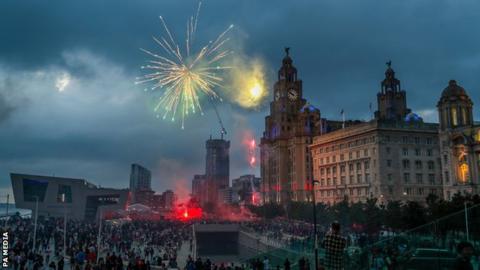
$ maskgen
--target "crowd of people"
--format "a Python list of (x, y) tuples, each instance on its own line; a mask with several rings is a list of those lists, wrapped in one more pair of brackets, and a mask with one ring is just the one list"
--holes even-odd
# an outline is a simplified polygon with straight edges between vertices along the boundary
[(105, 222), (102, 226), (102, 231), (100, 235), (98, 225), (94, 223), (69, 220), (66, 227), (65, 250), (63, 239), (63, 218), (38, 219), (36, 234), (33, 219), (16, 216), (9, 219), (6, 225), (9, 232), (12, 236), (9, 255), (14, 269), (56, 269), (63, 270), (67, 264), (72, 269), (149, 269), (154, 265), (164, 269), (169, 268), (177, 268), (177, 252), (183, 243), (191, 240), (191, 230), (188, 224), (174, 221), (132, 221), (119, 223), (111, 222)]
[[(307, 223), (284, 220), (264, 221), (260, 220), (239, 222), (241, 226), (262, 237), (276, 241), (286, 249), (301, 245), (300, 254), (310, 254), (306, 256), (297, 256), (292, 264), (287, 257), (283, 263), (271, 263), (267, 254), (262, 258), (258, 257), (242, 263), (214, 263), (207, 258), (192, 258), (193, 238), (191, 224), (187, 222), (160, 220), (156, 221), (104, 221), (100, 235), (98, 224), (71, 220), (67, 222), (66, 238), (64, 243), (63, 218), (38, 219), (36, 234), (33, 219), (14, 216), (5, 223), (8, 231), (12, 235), (9, 254), (13, 269), (17, 270), (32, 269), (36, 270), (45, 269), (64, 270), (62, 269), (87, 270), (98, 269), (102, 270), (133, 269), (138, 270), (163, 269), (210, 270), (260, 270), (283, 269), (288, 270), (295, 264), (295, 269), (308, 270), (313, 265), (312, 258), (313, 247), (312, 243), (313, 226)], [(321, 265), (329, 269), (395, 269), (412, 249), (412, 244), (398, 240), (386, 241), (384, 245), (370, 245), (371, 239), (363, 234), (341, 231), (339, 223), (335, 223), (327, 230), (318, 227), (319, 246), (322, 251)], [(467, 258), (473, 255), (474, 245), (449, 241), (448, 244), (460, 254), (457, 260), (464, 265), (468, 265)], [(189, 257), (179, 259), (178, 253), (184, 244)], [(458, 245), (465, 245), (462, 249), (458, 251)]]

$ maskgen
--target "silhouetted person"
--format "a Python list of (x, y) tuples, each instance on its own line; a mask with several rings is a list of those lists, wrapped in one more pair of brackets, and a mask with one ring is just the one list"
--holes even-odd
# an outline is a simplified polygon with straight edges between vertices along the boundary
[(473, 270), (473, 267), (470, 261), (472, 254), (473, 256), (474, 250), (472, 244), (468, 242), (460, 242), (457, 246), (457, 250), (458, 256), (455, 262), (455, 265), (454, 270)]
[(333, 222), (330, 230), (325, 236), (323, 242), (323, 246), (325, 249), (326, 256), (325, 257), (325, 263), (326, 269), (330, 270), (343, 269), (343, 252), (346, 245), (346, 239), (340, 235), (340, 224), (337, 222)]
[(284, 263), (284, 270), (290, 270), (290, 262), (287, 257)]

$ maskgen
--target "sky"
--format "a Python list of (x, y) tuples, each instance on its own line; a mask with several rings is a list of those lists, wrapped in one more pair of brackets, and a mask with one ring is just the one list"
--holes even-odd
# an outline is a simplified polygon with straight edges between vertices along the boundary
[[(82, 178), (102, 186), (120, 188), (128, 187), (130, 163), (141, 163), (152, 171), (152, 185), (155, 190), (190, 188), (192, 175), (204, 173), (205, 141), (211, 135), (219, 137), (219, 127), (213, 109), (205, 103), (205, 115), (196, 114), (188, 118), (182, 131), (179, 124), (157, 119), (153, 111), (154, 97), (135, 84), (135, 78), (143, 73), (140, 67), (148, 58), (139, 48), (158, 50), (151, 38), (162, 34), (159, 16), (163, 15), (175, 36), (183, 37), (185, 22), (194, 11), (198, 2), (193, 0), (140, 0), (28, 1), (2, 0), (0, 7), (0, 202), (4, 201), (4, 194), (11, 193), (10, 172)], [(304, 98), (321, 110), (322, 118), (341, 119), (340, 112), (343, 108), (347, 118), (370, 119), (369, 102), (376, 108), (376, 97), (388, 60), (392, 60), (392, 66), (407, 93), (408, 106), (429, 121), (437, 121), (436, 104), (442, 91), (453, 78), (466, 89), (476, 105), (480, 97), (480, 2), (475, 0), (405, 0), (401, 1), (357, 0), (286, 1), (272, 0), (205, 0), (202, 5), (197, 38), (206, 42), (231, 24), (235, 24), (231, 44), (242, 57), (263, 62), (269, 94), (263, 105), (254, 110), (241, 108), (227, 99), (217, 106), (231, 141), (231, 178), (250, 173), (259, 174), (259, 169), (249, 167), (243, 138), (253, 136), (259, 141), (263, 131), (264, 118), (268, 113), (268, 103), (273, 99), (271, 91), (286, 47), (291, 47), (290, 54), (303, 82)], [(480, 110), (476, 106), (474, 113), (476, 120), (480, 120)]]

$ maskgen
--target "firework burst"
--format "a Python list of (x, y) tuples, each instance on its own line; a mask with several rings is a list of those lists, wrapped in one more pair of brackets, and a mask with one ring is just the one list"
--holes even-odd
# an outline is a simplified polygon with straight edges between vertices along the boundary
[(233, 28), (232, 24), (214, 40), (209, 42), (196, 51), (193, 45), (196, 33), (201, 4), (200, 2), (195, 14), (187, 22), (185, 43), (183, 51), (175, 39), (162, 16), (159, 17), (165, 34), (161, 38), (152, 37), (156, 44), (160, 46), (162, 53), (158, 54), (146, 49), (141, 50), (152, 57), (143, 68), (151, 72), (138, 78), (135, 84), (151, 83), (150, 87), (146, 88), (145, 91), (153, 91), (159, 89), (163, 91), (154, 109), (158, 118), (169, 119), (173, 121), (181, 117), (182, 129), (184, 128), (185, 117), (192, 113), (199, 112), (203, 114), (200, 98), (204, 96), (210, 99), (220, 99), (214, 89), (221, 86), (223, 79), (223, 71), (230, 68), (221, 63), (223, 59), (233, 52), (224, 48), (229, 39), (226, 34)]

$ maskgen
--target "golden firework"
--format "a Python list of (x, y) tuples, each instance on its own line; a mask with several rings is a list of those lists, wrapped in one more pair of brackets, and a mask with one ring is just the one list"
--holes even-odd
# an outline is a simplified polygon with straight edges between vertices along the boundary
[(190, 113), (203, 112), (200, 100), (204, 95), (213, 100), (219, 98), (218, 94), (214, 90), (215, 87), (220, 87), (223, 80), (223, 70), (231, 68), (221, 64), (222, 60), (233, 52), (224, 48), (229, 39), (226, 34), (234, 27), (231, 25), (214, 40), (209, 42), (198, 50), (194, 50), (192, 45), (197, 31), (198, 17), (200, 12), (201, 2), (200, 2), (196, 12), (187, 22), (185, 43), (184, 50), (181, 50), (180, 46), (175, 40), (171, 32), (162, 16), (159, 17), (164, 31), (164, 36), (159, 38), (153, 37), (154, 42), (161, 47), (163, 54), (158, 54), (146, 49), (140, 49), (153, 58), (142, 68), (152, 71), (141, 77), (137, 78), (136, 84), (147, 83), (153, 83), (150, 87), (145, 89), (146, 91), (160, 89), (163, 91), (154, 109), (158, 117), (175, 121), (176, 117), (180, 114), (182, 129), (184, 128), (185, 118)]

